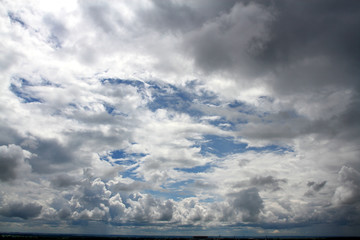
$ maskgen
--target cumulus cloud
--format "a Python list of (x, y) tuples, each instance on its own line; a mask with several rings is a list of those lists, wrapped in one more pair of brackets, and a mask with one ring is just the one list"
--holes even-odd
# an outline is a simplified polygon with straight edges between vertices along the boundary
[(325, 227), (344, 224), (358, 235), (359, 181), (359, 80), (358, 53), (359, 3), (330, 0), (289, 2), (285, 1), (168, 1), (64, 1), (55, 3), (6, 1), (0, 6), (0, 23), (3, 35), (0, 47), (0, 180), (1, 220), (14, 231), (27, 229), (29, 219), (36, 218), (46, 231), (58, 231), (56, 225), (67, 231), (85, 231), (83, 227), (93, 221), (106, 225), (107, 233), (133, 233), (132, 226), (140, 226), (147, 231), (174, 233), (214, 229), (232, 236), (245, 229), (251, 234), (262, 231), (287, 233), (320, 233), (313, 223), (322, 223)]
[(334, 194), (333, 198), (333, 202), (336, 204), (354, 204), (359, 203), (360, 199), (359, 189), (360, 187), (360, 173), (355, 169), (350, 167), (344, 166), (343, 166), (340, 171), (339, 170), (338, 177), (340, 182), (340, 186), (337, 187)]
[(258, 216), (260, 212), (263, 208), (263, 201), (259, 194), (257, 189), (255, 188), (249, 188), (234, 194), (233, 193), (234, 197), (232, 204), (233, 208), (238, 211), (240, 210), (242, 214), (242, 220), (246, 222), (256, 222), (258, 218)]
[(24, 160), (32, 155), (29, 152), (24, 150), (19, 146), (12, 144), (7, 146), (6, 145), (0, 146), (0, 180), (5, 182), (8, 181), (13, 180), (21, 176), (21, 174), (25, 174), (32, 170), (28, 163)]

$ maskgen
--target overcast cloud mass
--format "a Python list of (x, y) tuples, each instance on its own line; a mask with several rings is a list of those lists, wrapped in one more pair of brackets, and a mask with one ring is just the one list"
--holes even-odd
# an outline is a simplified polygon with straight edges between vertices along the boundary
[(141, 0), (137, 1), (25, 1), (1, 0), (0, 5), (0, 231), (105, 234), (196, 235), (360, 235), (360, 1), (325, 0), (309, 1), (228, 1), (212, 0), (184, 1)]

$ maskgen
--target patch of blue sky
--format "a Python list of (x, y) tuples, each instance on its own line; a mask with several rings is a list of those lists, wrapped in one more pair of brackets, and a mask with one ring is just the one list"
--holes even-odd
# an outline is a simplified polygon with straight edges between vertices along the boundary
[(50, 86), (57, 87), (61, 87), (61, 85), (59, 84), (54, 83), (44, 78), (41, 78), (41, 83), (38, 85), (43, 86)]
[(216, 201), (218, 199), (212, 198), (208, 198), (204, 199), (200, 199), (199, 202), (210, 203), (212, 203)]
[(194, 193), (188, 190), (186, 190), (186, 187), (194, 183), (194, 180), (191, 179), (189, 180), (180, 181), (169, 183), (163, 186), (163, 190), (160, 191), (156, 190), (146, 190), (145, 193), (148, 193), (153, 195), (157, 197), (163, 197), (166, 199), (180, 200), (184, 198), (191, 197), (195, 197)]
[(103, 107), (104, 106), (107, 113), (113, 116), (119, 115), (118, 116), (128, 117), (128, 115), (124, 113), (117, 110), (116, 109), (115, 107), (110, 105), (110, 104), (103, 103)]
[(172, 199), (176, 201), (182, 200), (182, 199), (191, 197), (195, 197), (196, 195), (189, 191), (180, 190), (176, 190), (172, 191), (168, 190), (159, 191), (155, 190), (145, 190), (144, 193), (149, 194), (157, 198), (164, 199), (169, 200), (167, 199)]
[(248, 146), (247, 151), (252, 151), (261, 152), (265, 151), (270, 152), (282, 153), (289, 152), (294, 152), (293, 148), (292, 148), (289, 146), (271, 145), (266, 145), (268, 146), (258, 147), (249, 147)]
[(20, 86), (19, 86), (15, 84), (11, 84), (10, 87), (10, 91), (14, 93), (17, 97), (21, 98), (24, 103), (43, 102), (41, 99), (34, 96), (32, 96), (32, 94), (26, 91), (26, 86), (32, 86), (27, 84), (29, 84), (28, 81), (24, 80), (26, 82)]
[[(205, 104), (209, 104), (217, 106), (218, 106), (222, 103), (219, 100), (217, 95), (213, 92), (207, 90), (203, 88), (199, 88), (201, 89), (198, 89), (198, 93), (196, 95), (196, 99), (201, 100), (201, 103)], [(197, 86), (202, 85), (202, 83), (196, 80), (194, 80), (186, 83), (186, 88), (192, 90), (196, 88)]]
[(164, 109), (164, 108), (182, 112), (188, 111), (192, 104), (194, 97), (190, 94), (172, 85), (160, 86), (155, 83), (151, 83), (150, 87), (149, 87), (152, 91), (152, 97), (155, 99), (147, 104), (150, 110), (155, 111), (158, 109)]
[(103, 104), (103, 106), (104, 106), (106, 111), (108, 112), (106, 113), (112, 114), (115, 109), (113, 106), (107, 104)]
[(120, 165), (132, 165), (137, 163), (137, 161), (132, 159), (124, 159), (120, 160), (114, 161), (115, 164)]
[(110, 152), (110, 156), (114, 159), (118, 159), (131, 158), (140, 158), (145, 156), (148, 154), (142, 153), (128, 153), (124, 150), (122, 149), (118, 149), (120, 150), (117, 150)]
[(229, 154), (239, 153), (242, 152), (246, 151), (247, 144), (245, 143), (239, 143), (234, 140), (234, 138), (230, 137), (225, 137), (213, 135), (205, 135), (203, 140), (202, 140), (198, 146), (199, 147), (201, 148), (200, 153), (203, 155), (207, 155), (208, 153), (213, 154), (219, 157), (223, 157)]
[[(111, 152), (107, 155), (103, 156), (99, 156), (100, 160), (108, 162), (113, 165), (128, 166), (136, 165), (138, 163), (138, 159), (139, 159), (147, 155), (148, 154), (142, 153), (128, 153), (124, 150), (123, 149), (119, 149)], [(129, 168), (124, 174), (130, 176), (134, 176), (135, 174), (136, 173), (132, 173), (133, 168)]]
[(253, 108), (244, 102), (236, 100), (228, 104), (228, 108), (229, 107), (233, 109), (237, 109), (240, 112), (247, 114), (254, 114), (254, 112), (255, 112)]
[(124, 178), (128, 178), (132, 179), (136, 181), (143, 181), (143, 179), (139, 177), (138, 172), (137, 174), (136, 170), (139, 166), (140, 165), (136, 165), (136, 166), (129, 168), (121, 172), (122, 177)]
[(68, 106), (73, 108), (78, 109), (78, 107), (76, 103), (69, 103)]
[(127, 153), (124, 150), (120, 149), (118, 150), (117, 150), (110, 152), (109, 156), (110, 155), (113, 159), (122, 159), (127, 157)]
[(119, 84), (129, 85), (135, 87), (139, 89), (143, 89), (145, 86), (144, 82), (137, 80), (129, 80), (117, 78), (104, 78), (100, 79), (100, 81), (102, 84), (121, 85)]
[(109, 156), (102, 156), (98, 155), (100, 159), (100, 160), (105, 161), (110, 163), (110, 161), (108, 157)]
[[(204, 116), (203, 112), (192, 106), (194, 102), (199, 102), (205, 104), (220, 105), (216, 95), (210, 92), (203, 90), (196, 94), (192, 92), (193, 87), (190, 87), (197, 83), (195, 83), (188, 85), (184, 87), (178, 87), (174, 85), (161, 82), (151, 81), (146, 82), (146, 85), (144, 82), (137, 80), (129, 80), (117, 78), (101, 78), (100, 82), (105, 85), (107, 84), (114, 85), (129, 85), (136, 88), (138, 92), (145, 94), (145, 88), (151, 92), (152, 100), (146, 105), (151, 111), (155, 111), (159, 109), (169, 109), (178, 112), (186, 113), (192, 116)], [(112, 114), (113, 109), (110, 107), (108, 109)]]
[(200, 166), (198, 166), (190, 168), (174, 168), (174, 170), (190, 173), (196, 173), (207, 172), (210, 168), (211, 170), (212, 165), (210, 163)]
[(183, 88), (177, 87), (171, 84), (159, 84), (155, 82), (149, 82), (149, 89), (152, 93), (153, 101), (148, 103), (148, 107), (151, 111), (155, 111), (158, 109), (170, 109), (179, 112), (189, 114), (189, 115), (199, 117), (205, 115), (202, 111), (193, 106), (195, 102), (204, 104), (208, 104), (210, 103), (214, 105), (217, 104), (216, 97), (215, 95), (205, 91), (202, 91), (201, 94), (196, 94), (192, 91), (188, 91), (187, 89), (191, 90), (191, 88)]
[(247, 105), (243, 102), (236, 100), (232, 102), (227, 105), (231, 108), (234, 108), (243, 107)]
[(194, 146), (201, 148), (200, 153), (203, 155), (213, 154), (219, 157), (223, 157), (227, 155), (246, 152), (247, 151), (252, 151), (261, 152), (268, 151), (279, 153), (289, 152), (293, 152), (292, 148), (288, 146), (273, 145), (269, 145), (261, 147), (249, 147), (247, 143), (238, 142), (232, 137), (225, 137), (213, 135), (205, 135), (203, 140), (199, 142)]
[(12, 77), (12, 83), (9, 88), (16, 96), (22, 99), (24, 103), (38, 102), (42, 103), (44, 101), (41, 99), (36, 97), (34, 93), (32, 92), (31, 91), (31, 87), (41, 86), (45, 86), (60, 87), (60, 85), (59, 84), (55, 84), (41, 77), (41, 81), (37, 81), (33, 83), (24, 78), (15, 76), (16, 77)]
[(196, 181), (193, 179), (187, 179), (189, 180), (185, 180), (172, 182), (171, 181), (166, 183), (163, 187), (167, 189), (176, 190), (180, 190), (178, 189), (182, 190), (185, 187), (194, 183)]
[[(208, 120), (209, 125), (210, 124), (216, 126), (224, 130), (235, 130), (236, 126), (236, 124), (234, 122), (226, 120), (224, 117), (220, 117), (222, 118), (218, 118), (213, 120), (209, 119), (211, 120)], [(239, 121), (236, 123), (247, 123), (247, 121), (243, 120), (245, 121)]]

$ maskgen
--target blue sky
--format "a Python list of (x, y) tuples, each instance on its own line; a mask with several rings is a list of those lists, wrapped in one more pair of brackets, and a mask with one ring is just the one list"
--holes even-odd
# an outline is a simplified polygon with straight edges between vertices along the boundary
[(1, 1), (0, 6), (0, 26), (1, 30), (0, 61), (0, 231), (56, 233), (150, 235), (305, 236), (333, 235), (340, 236), (360, 236), (360, 171), (359, 52), (359, 3), (338, 0), (316, 1), (165, 1), (81, 1), (69, 0), (60, 2), (38, 1)]

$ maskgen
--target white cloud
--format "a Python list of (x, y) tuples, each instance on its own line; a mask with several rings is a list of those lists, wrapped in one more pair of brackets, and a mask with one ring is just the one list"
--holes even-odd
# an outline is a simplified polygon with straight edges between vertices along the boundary
[[(234, 225), (252, 227), (252, 234), (260, 228), (270, 228), (274, 234), (285, 228), (343, 221), (358, 226), (359, 220), (354, 215), (359, 203), (359, 107), (357, 55), (348, 50), (359, 41), (351, 26), (358, 26), (358, 21), (353, 11), (336, 14), (338, 28), (330, 28), (329, 20), (315, 21), (321, 3), (292, 3), (304, 8), (313, 24), (305, 27), (293, 8), (284, 3), (263, 3), (224, 1), (189, 2), (181, 1), (71, 1), (52, 3), (45, 1), (26, 2), (4, 1), (0, 8), (1, 43), (0, 48), (0, 156), (0, 193), (2, 222), (6, 218), (36, 219), (43, 222), (44, 231), (48, 228), (47, 221), (56, 222), (64, 228), (75, 229), (70, 220), (80, 224), (90, 220), (129, 225), (138, 224), (158, 229), (165, 224), (169, 233), (178, 227), (225, 228), (227, 233), (235, 231)], [(305, 31), (302, 35), (294, 30), (296, 26)], [(345, 18), (355, 25), (344, 24)], [(26, 220), (16, 223), (25, 227)], [(345, 34), (348, 38), (338, 39)]]

